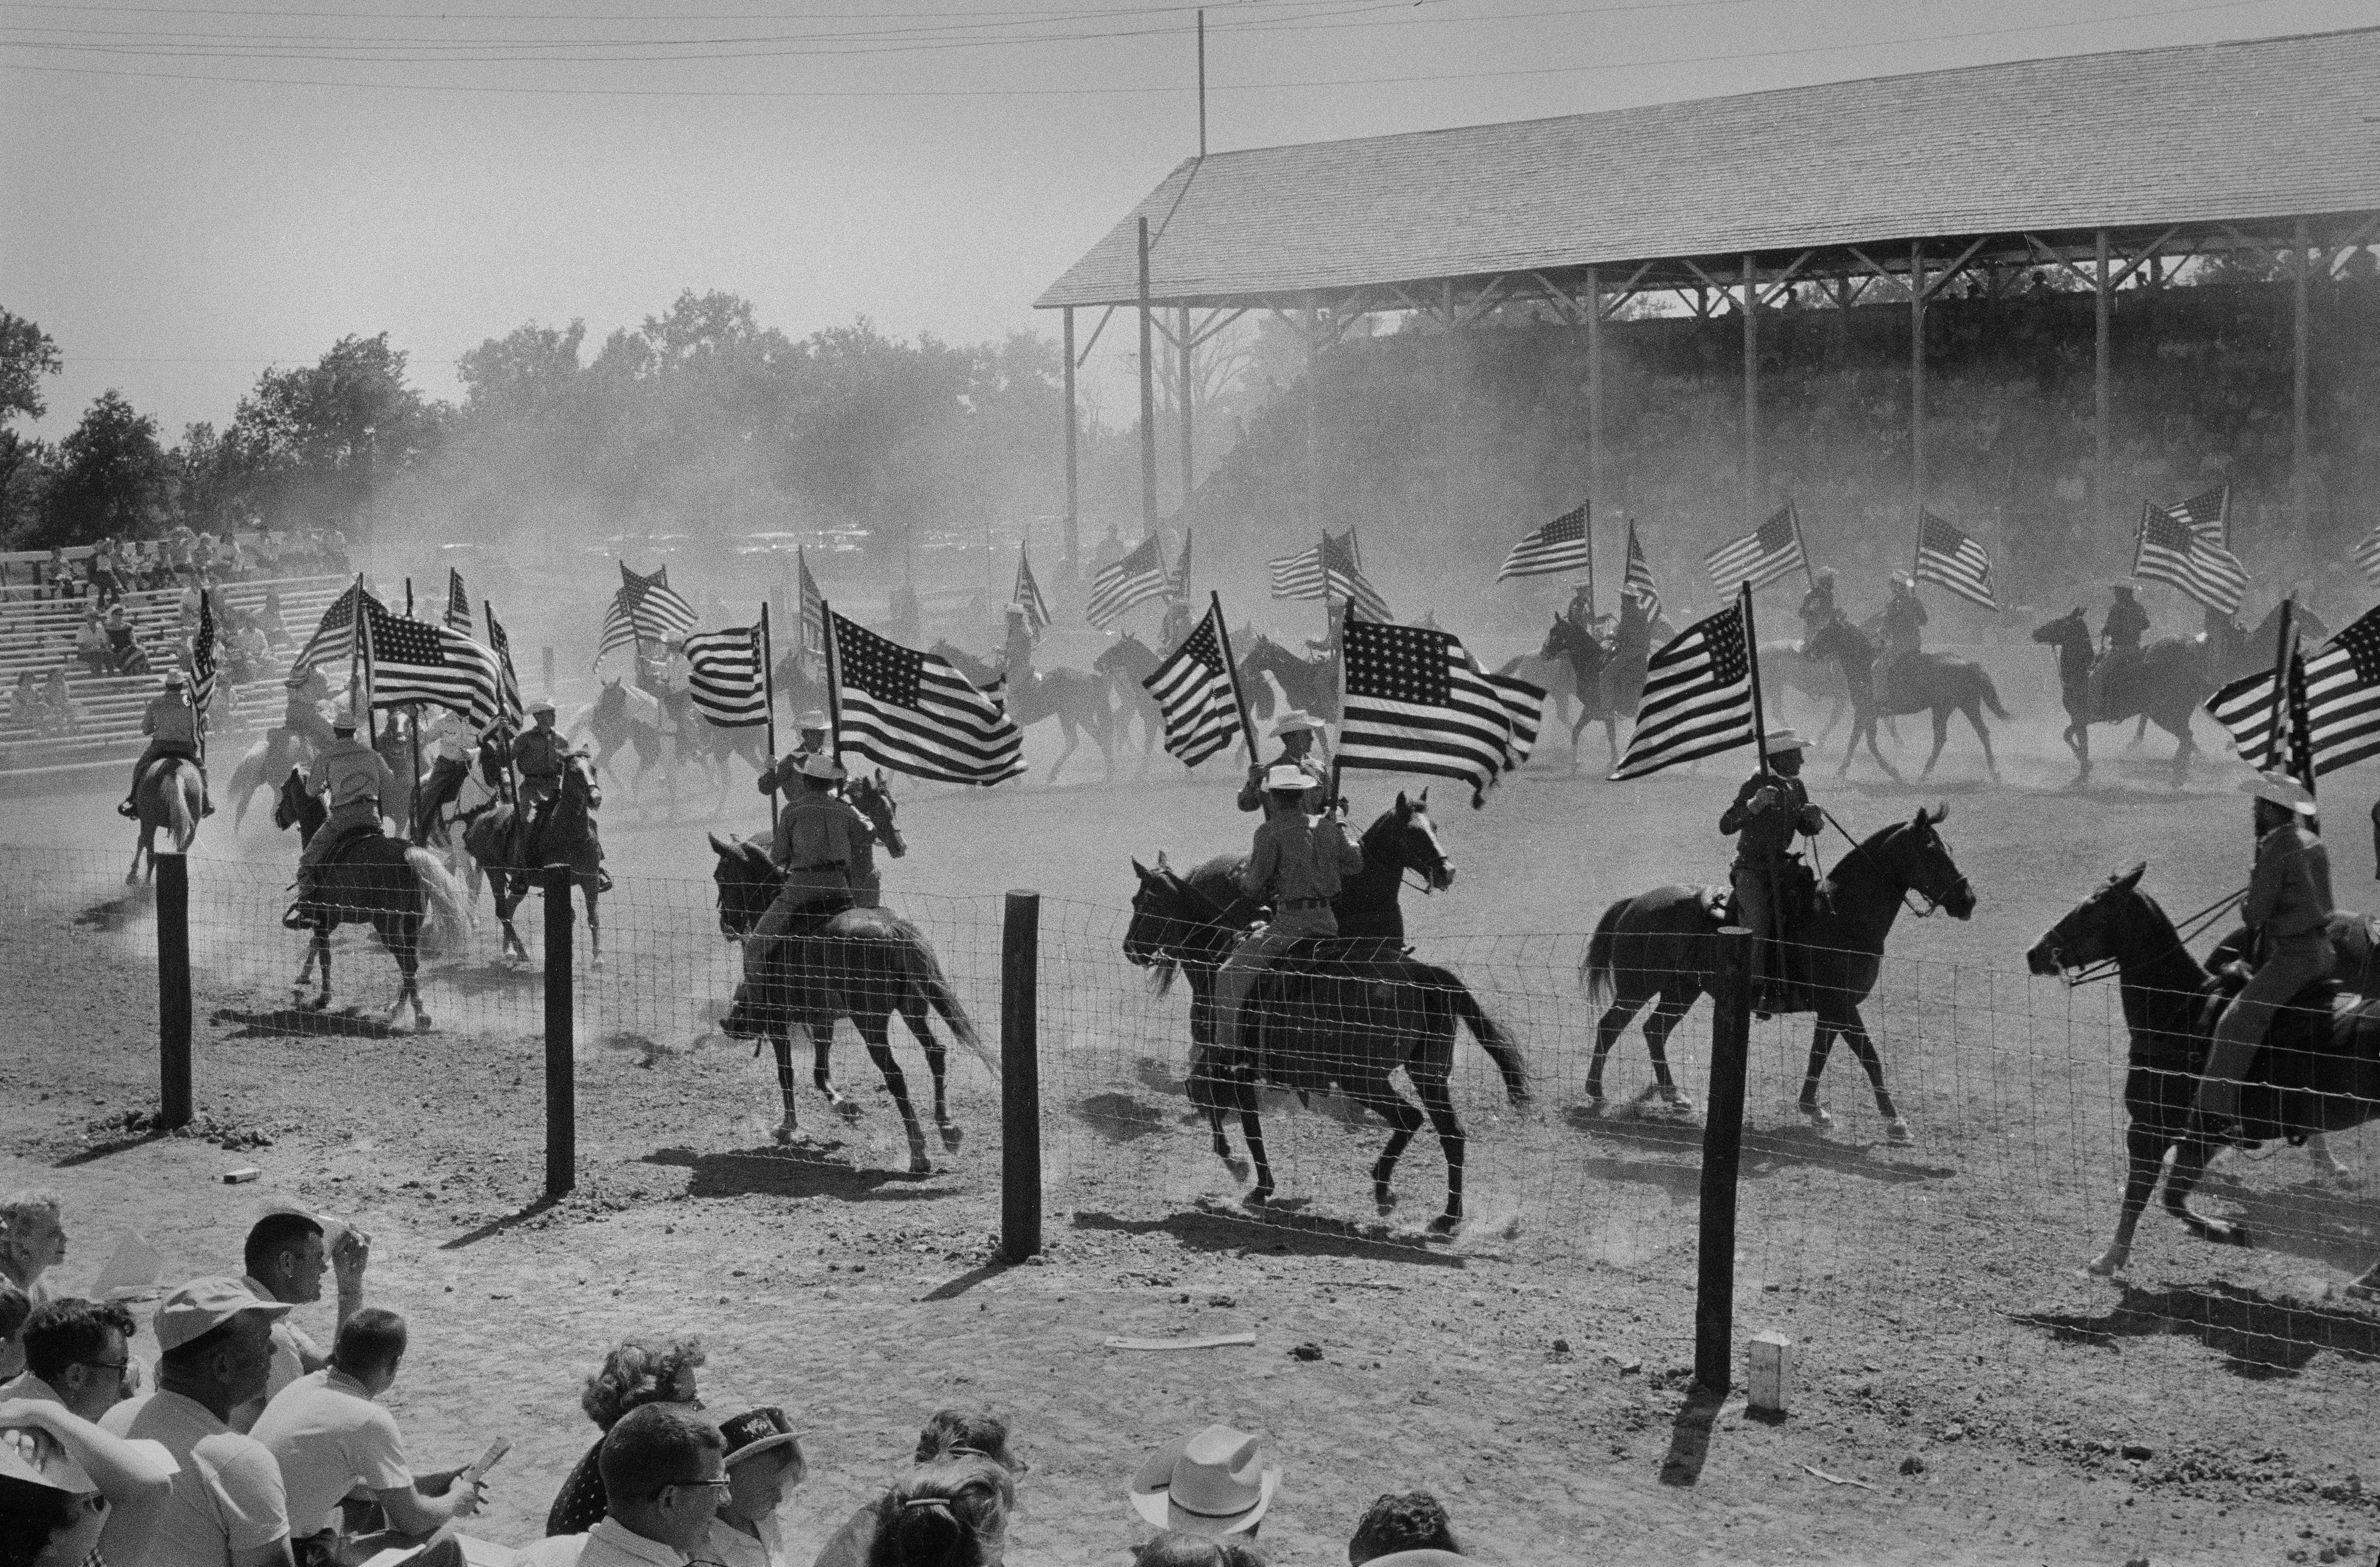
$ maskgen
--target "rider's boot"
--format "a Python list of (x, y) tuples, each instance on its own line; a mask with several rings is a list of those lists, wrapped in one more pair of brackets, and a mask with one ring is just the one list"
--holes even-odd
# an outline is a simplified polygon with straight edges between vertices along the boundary
[(282, 922), (285, 929), (300, 930), (312, 929), (313, 921), (303, 912), (312, 894), (311, 878), (306, 869), (301, 868), (297, 880), (294, 900), (285, 912)]

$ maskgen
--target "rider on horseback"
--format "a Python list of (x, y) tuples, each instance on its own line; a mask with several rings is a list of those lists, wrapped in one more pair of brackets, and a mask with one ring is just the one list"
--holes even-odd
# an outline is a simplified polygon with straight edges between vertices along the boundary
[(2321, 840), (2313, 796), (2296, 779), (2271, 770), (2240, 785), (2254, 797), (2255, 862), (2242, 913), (2253, 938), (2249, 953), (2261, 955), (2247, 984), (2230, 1002), (2216, 1025), (2195, 1104), (2206, 1129), (2222, 1136), (2237, 1119), (2240, 1087), (2277, 1011), (2289, 1005), (2305, 987), (2332, 974), (2337, 962), (2326, 927), (2334, 909), (2327, 849)]
[(2146, 611), (2138, 601), (2131, 583), (2119, 581), (2110, 585), (2112, 601), (2103, 621), (2100, 638), (2102, 651), (2091, 668), (2088, 688), (2090, 710), (2095, 715), (2107, 711), (2106, 692), (2110, 676), (2126, 665), (2138, 660), (2143, 638), (2152, 626)]
[(867, 820), (833, 793), (847, 773), (832, 756), (821, 752), (806, 755), (795, 772), (802, 787), (777, 816), (770, 858), (786, 873), (774, 901), (747, 934), (747, 950), (765, 938), (811, 933), (834, 916), (853, 906), (852, 886), (872, 868), (872, 838)]
[(765, 794), (793, 791), (803, 763), (810, 757), (830, 752), (828, 714), (819, 710), (808, 710), (799, 714), (795, 721), (800, 743), (786, 758), (774, 760), (759, 772), (757, 782), (759, 792)]
[(1251, 854), (1242, 876), (1242, 891), (1252, 900), (1272, 906), (1271, 921), (1242, 937), (1218, 972), (1214, 990), (1216, 1041), (1228, 1049), (1236, 1045), (1238, 1012), (1266, 967), (1298, 941), (1336, 936), (1338, 928), (1331, 905), (1344, 878), (1362, 871), (1362, 848), (1347, 826), (1343, 801), (1332, 802), (1326, 817), (1310, 816), (1303, 807), (1316, 782), (1307, 769), (1286, 763), (1273, 767), (1264, 779), (1267, 819), (1256, 832)]
[(1314, 743), (1324, 727), (1319, 721), (1302, 711), (1293, 711), (1284, 713), (1274, 724), (1273, 735), (1281, 741), (1282, 749), (1269, 766), (1250, 765), (1246, 781), (1237, 797), (1237, 808), (1245, 813), (1263, 807), (1269, 819), (1277, 813), (1266, 778), (1283, 768), (1297, 769), (1312, 781), (1298, 803), (1301, 814), (1316, 814), (1322, 807), (1318, 790), (1326, 784), (1326, 774), (1318, 759), (1312, 754)]
[(283, 921), (290, 929), (308, 929), (313, 922), (302, 912), (312, 902), (319, 868), (356, 836), (382, 832), (381, 798), (395, 794), (396, 784), (393, 772), (379, 752), (357, 736), (358, 722), (351, 711), (343, 711), (333, 720), (334, 744), (317, 757), (307, 772), (308, 790), (324, 797), (329, 814), (300, 853), (295, 902)]
[[(177, 668), (167, 671), (161, 692), (146, 707), (141, 732), (151, 739), (135, 767), (130, 790), (117, 808), (119, 814), (130, 819), (138, 815), (137, 796), (142, 778), (152, 764), (167, 757), (176, 758), (199, 766), (199, 715), (188, 696), (184, 673)], [(203, 767), (200, 766), (203, 803), (201, 815), (212, 815), (213, 810), (211, 796), (205, 796)]]
[(1771, 946), (1786, 939), (1779, 885), (1795, 867), (1789, 868), (1794, 833), (1815, 837), (1825, 820), (1798, 776), (1803, 761), (1803, 741), (1789, 728), (1767, 734), (1764, 768), (1746, 781), (1718, 823), (1721, 834), (1741, 834), (1730, 875), (1742, 921), (1755, 935), (1755, 1008), (1763, 1017), (1782, 1009), (1789, 975), (1781, 948), (1772, 956)]
[(1834, 618), (1838, 611), (1835, 600), (1837, 575), (1833, 567), (1824, 567), (1817, 570), (1801, 605), (1799, 613), (1805, 629), (1805, 642)]
[(559, 795), (563, 770), (571, 752), (571, 745), (555, 728), (555, 706), (550, 698), (540, 698), (528, 705), (535, 724), (513, 742), (513, 758), (524, 805), (544, 808)]
[(1889, 688), (1904, 660), (1916, 656), (1922, 650), (1923, 630), (1929, 617), (1923, 602), (1916, 597), (1914, 578), (1906, 572), (1896, 570), (1892, 575), (1892, 594), (1879, 618), (1880, 652), (1872, 686), (1878, 711), (1891, 713)]

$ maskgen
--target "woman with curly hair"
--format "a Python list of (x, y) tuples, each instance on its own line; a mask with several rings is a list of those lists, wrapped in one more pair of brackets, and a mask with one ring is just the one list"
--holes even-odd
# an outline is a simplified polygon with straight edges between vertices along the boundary
[(1004, 1552), (1007, 1521), (1015, 1498), (1008, 1471), (987, 1458), (970, 1456), (935, 1461), (917, 1467), (890, 1488), (875, 1506), (875, 1531), (866, 1560), (868, 1567), (1000, 1567)]
[[(582, 1409), (605, 1435), (629, 1410), (652, 1403), (684, 1403), (699, 1410), (696, 1372), (707, 1360), (698, 1340), (659, 1340), (633, 1338), (624, 1340), (608, 1354), (601, 1369), (587, 1379), (581, 1398)], [(544, 1531), (548, 1537), (585, 1533), (605, 1515), (606, 1499), (597, 1462), (603, 1438), (601, 1434), (564, 1483), (549, 1512)]]
[[(936, 1411), (920, 1428), (913, 1462), (920, 1467), (969, 1459), (987, 1462), (1002, 1471), (1009, 1482), (1012, 1505), (1014, 1481), (1027, 1472), (1028, 1465), (1011, 1452), (1008, 1422), (987, 1409), (972, 1407), (948, 1407)], [(880, 1524), (880, 1500), (859, 1506), (820, 1549), (811, 1567), (864, 1567), (870, 1561)]]

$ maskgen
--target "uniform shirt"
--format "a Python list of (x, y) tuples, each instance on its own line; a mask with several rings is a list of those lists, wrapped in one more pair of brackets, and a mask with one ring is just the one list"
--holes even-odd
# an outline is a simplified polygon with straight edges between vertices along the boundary
[(158, 744), (178, 744), (193, 747), (197, 745), (197, 713), (186, 699), (162, 693), (152, 699), (144, 713), (141, 734), (153, 736)]
[(1250, 898), (1272, 902), (1277, 906), (1295, 901), (1332, 899), (1340, 892), (1342, 877), (1358, 873), (1363, 868), (1362, 851), (1343, 820), (1310, 818), (1299, 813), (1269, 819), (1257, 830), (1250, 857), (1242, 878), (1243, 889)]
[(258, 1549), (288, 1537), (285, 1495), (280, 1470), (269, 1452), (253, 1438), (237, 1434), (201, 1404), (177, 1392), (159, 1391), (115, 1404), (102, 1419), (102, 1427), (117, 1437), (160, 1441), (179, 1465), (143, 1561), (144, 1567), (228, 1567), (233, 1552)]
[(686, 1567), (691, 1559), (673, 1547), (635, 1534), (607, 1515), (585, 1533), (550, 1537), (522, 1549), (516, 1557), (516, 1567)]
[(1813, 628), (1830, 621), (1836, 611), (1832, 589), (1814, 587), (1806, 592), (1799, 612), (1801, 618)]
[(514, 762), (523, 777), (559, 777), (570, 749), (569, 743), (555, 730), (532, 728), (518, 736), (514, 743)]
[(2243, 911), (2247, 925), (2274, 941), (2320, 931), (2335, 908), (2326, 844), (2293, 820), (2266, 832), (2258, 842), (2255, 863)]
[(1922, 642), (1920, 629), (1928, 622), (1927, 611), (1912, 592), (1902, 592), (1895, 595), (1888, 603), (1882, 614), (1882, 639), (1887, 650), (1896, 654), (1917, 651)]
[[(1815, 836), (1824, 821), (1819, 809), (1809, 802), (1805, 787), (1800, 779), (1773, 774), (1755, 774), (1740, 788), (1734, 802), (1722, 816), (1718, 826), (1722, 833), (1739, 833), (1738, 856), (1742, 860), (1764, 864), (1791, 850), (1795, 832)], [(1779, 802), (1765, 810), (1755, 810), (1749, 802), (1765, 786), (1778, 790)]]
[(325, 796), (327, 805), (333, 808), (358, 803), (376, 803), (384, 796), (395, 794), (395, 779), (384, 759), (361, 740), (350, 735), (337, 739), (315, 759), (307, 774), (310, 790)]
[(708, 1548), (699, 1560), (724, 1567), (786, 1567), (781, 1531), (774, 1513), (755, 1521), (759, 1538), (747, 1534), (716, 1513), (710, 1523)]
[(771, 861), (788, 872), (783, 893), (797, 895), (848, 889), (854, 870), (867, 859), (871, 832), (866, 821), (851, 806), (832, 796), (804, 791), (781, 810), (772, 834)]
[(2133, 599), (2120, 598), (2111, 605), (2103, 622), (2102, 638), (2113, 650), (2138, 650), (2143, 637), (2151, 627), (2146, 611)]
[(335, 1525), (338, 1500), (358, 1486), (372, 1492), (412, 1486), (413, 1477), (395, 1418), (358, 1380), (331, 1367), (301, 1377), (273, 1396), (250, 1434), (269, 1451), (281, 1470), (292, 1535), (302, 1538)]
[(1319, 803), (1314, 790), (1326, 784), (1326, 774), (1320, 761), (1310, 752), (1305, 756), (1293, 758), (1284, 749), (1243, 785), (1237, 799), (1237, 808), (1243, 811), (1254, 811), (1269, 805), (1263, 778), (1272, 767), (1282, 766), (1295, 767), (1306, 774), (1314, 785), (1301, 798), (1301, 808)]

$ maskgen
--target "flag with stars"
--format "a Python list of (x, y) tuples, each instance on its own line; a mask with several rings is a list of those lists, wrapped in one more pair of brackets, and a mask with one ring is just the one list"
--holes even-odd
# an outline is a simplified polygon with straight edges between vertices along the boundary
[(2231, 486), (2226, 483), (2189, 498), (2168, 509), (2201, 539), (2218, 549), (2228, 550)]
[(1647, 619), (1658, 618), (1661, 598), (1648, 560), (1641, 544), (1633, 517), (1628, 521), (1626, 561), (1621, 591), (1623, 595), (1633, 595), (1645, 602)]
[(596, 662), (616, 648), (632, 647), (639, 640), (668, 641), (692, 632), (698, 620), (692, 606), (668, 585), (666, 565), (650, 574), (639, 574), (619, 562), (623, 582), (607, 609), (599, 641)]
[(1482, 674), (1457, 636), (1429, 627), (1400, 626), (1358, 618), (1352, 601), (1342, 623), (1345, 684), (1337, 760), (1342, 767), (1451, 777), (1471, 784), (1475, 809), (1501, 774), (1517, 767), (1533, 742), (1544, 691), (1505, 676), (1502, 686)]
[(1629, 747), (1610, 778), (1614, 781), (1641, 777), (1680, 763), (1754, 743), (1750, 681), (1751, 657), (1746, 639), (1743, 603), (1741, 596), (1736, 603), (1686, 629), (1651, 657)]
[(882, 766), (921, 777), (965, 784), (992, 784), (1023, 773), (1022, 734), (1000, 700), (974, 687), (957, 669), (938, 655), (904, 647), (830, 610), (828, 618), (830, 682), (839, 750), (868, 758)]
[(1012, 602), (1023, 611), (1028, 632), (1037, 635), (1053, 623), (1053, 616), (1029, 565), (1029, 557), (1021, 544), (1020, 553)]
[(468, 637), (472, 629), (473, 618), (469, 600), (458, 569), (450, 566), (448, 598), (443, 618), (444, 625), (450, 629)]
[(487, 646), (498, 662), (500, 680), (497, 728), (504, 734), (518, 733), (528, 726), (507, 635), (493, 614), (492, 601), (483, 601), (482, 607), (488, 634)]
[(348, 660), (356, 656), (356, 625), (358, 605), (365, 603), (378, 609), (378, 600), (363, 589), (359, 579), (341, 594), (326, 610), (318, 626), (293, 662), (293, 673), (302, 673), (320, 664)]
[(1222, 650), (1223, 633), (1219, 606), (1213, 606), (1187, 637), (1142, 684), (1159, 704), (1163, 719), (1163, 748), (1192, 768), (1238, 740), (1242, 733), (1239, 702), (1233, 674)]
[(1102, 629), (1110, 629), (1123, 613), (1139, 603), (1167, 597), (1172, 589), (1160, 538), (1152, 533), (1127, 553), (1097, 573), (1086, 609), (1087, 619)]
[(2311, 786), (2312, 780), (2380, 753), (2380, 609), (2374, 610), (2345, 628), (2312, 656), (2299, 658), (2297, 674), (2282, 711), (2304, 734), (2289, 747), (2292, 754), (2273, 758), (2273, 674), (2269, 669), (2228, 685), (2207, 700), (2204, 710), (2231, 735), (2239, 756), (2260, 767), (2282, 766)]
[(1723, 594), (1733, 594), (1740, 584), (1748, 582), (1755, 590), (1805, 568), (1806, 559), (1795, 513), (1790, 505), (1774, 514), (1754, 532), (1718, 547), (1706, 555), (1706, 566), (1715, 588)]
[(389, 613), (376, 604), (367, 604), (365, 654), (370, 667), (367, 683), (374, 709), (390, 710), (419, 703), (443, 707), (464, 717), (476, 732), (493, 726), (502, 708), (503, 672), (493, 652), (468, 637), (439, 625)]
[(205, 723), (217, 675), (216, 644), (217, 638), (211, 592), (201, 588), (199, 622), (191, 649), (191, 682), (193, 705), (201, 726)]
[(2242, 564), (2222, 545), (2210, 541), (2191, 521), (2170, 510), (2146, 503), (2136, 538), (2134, 577), (2168, 583), (2202, 604), (2229, 614), (2237, 614), (2250, 577)]
[(1512, 546), (1496, 576), (1498, 581), (1524, 576), (1558, 574), (1577, 569), (1591, 572), (1592, 561), (1589, 536), (1589, 507), (1585, 504), (1531, 531)]

